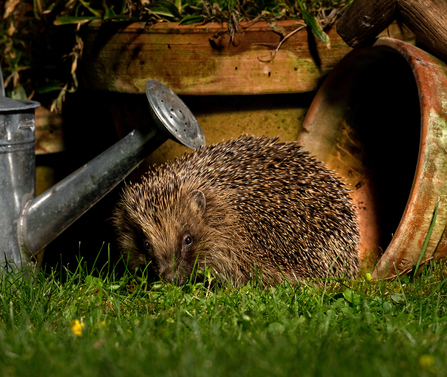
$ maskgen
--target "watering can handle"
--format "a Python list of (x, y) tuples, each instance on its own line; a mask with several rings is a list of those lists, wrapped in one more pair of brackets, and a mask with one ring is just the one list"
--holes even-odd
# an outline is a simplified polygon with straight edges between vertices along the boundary
[(0, 67), (0, 96), (6, 97), (5, 96), (5, 90), (3, 76), (1, 68), (1, 65)]

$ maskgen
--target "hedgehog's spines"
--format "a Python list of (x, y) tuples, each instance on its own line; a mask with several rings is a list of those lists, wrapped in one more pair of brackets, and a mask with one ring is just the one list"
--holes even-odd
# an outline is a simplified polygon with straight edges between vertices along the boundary
[[(201, 263), (206, 258), (208, 264), (220, 277), (231, 278), (239, 283), (245, 283), (254, 264), (261, 268), (267, 281), (273, 282), (285, 276), (289, 279), (302, 279), (331, 277), (355, 277), (358, 272), (358, 246), (359, 234), (355, 210), (350, 201), (350, 192), (337, 176), (294, 142), (278, 142), (277, 138), (242, 136), (236, 139), (206, 147), (201, 147), (197, 151), (155, 168), (144, 177), (140, 183), (127, 186), (116, 210), (114, 221), (122, 251), (130, 250), (131, 268), (146, 263), (149, 256), (139, 251), (137, 237), (146, 237), (154, 245), (154, 273), (157, 274), (157, 264), (166, 264), (171, 253), (176, 252), (176, 268), (185, 272), (189, 270), (188, 261), (198, 255)], [(192, 208), (191, 193), (198, 190), (203, 193), (206, 203), (206, 210), (201, 215)], [(182, 245), (180, 240), (187, 233), (196, 243), (192, 246)], [(173, 276), (179, 283), (185, 279)]]

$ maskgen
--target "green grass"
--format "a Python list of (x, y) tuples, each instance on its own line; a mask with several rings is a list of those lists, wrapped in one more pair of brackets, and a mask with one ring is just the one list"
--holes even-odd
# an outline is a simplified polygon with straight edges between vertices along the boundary
[[(263, 288), (255, 284), (238, 288), (228, 286), (208, 288), (199, 284), (180, 287), (156, 282), (148, 291), (136, 279), (107, 277), (97, 278), (80, 268), (74, 273), (67, 272), (63, 282), (42, 272), (19, 276), (5, 273), (0, 280), (0, 376), (147, 376), (375, 376), (437, 376), (446, 374), (447, 336), (446, 267), (439, 263), (425, 268), (421, 276), (411, 281), (405, 275), (393, 281), (368, 282), (363, 277), (355, 281), (327, 282), (326, 286), (317, 288), (303, 284)], [(73, 334), (70, 324), (74, 319), (84, 323), (81, 336)]]

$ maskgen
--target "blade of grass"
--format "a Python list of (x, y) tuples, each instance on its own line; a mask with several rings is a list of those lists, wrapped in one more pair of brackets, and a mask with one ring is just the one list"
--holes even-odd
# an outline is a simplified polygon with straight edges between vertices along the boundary
[(436, 222), (439, 206), (440, 202), (440, 198), (438, 198), (435, 208), (433, 216), (427, 235), (422, 249), (417, 263), (412, 276), (411, 280), (413, 280), (418, 270), (424, 256), (434, 227)]
[(395, 263), (393, 261), (393, 264), (396, 274), (397, 279), (399, 283), (402, 294), (404, 297), (406, 305), (407, 308), (408, 306), (408, 301), (403, 288), (400, 278), (400, 276)]

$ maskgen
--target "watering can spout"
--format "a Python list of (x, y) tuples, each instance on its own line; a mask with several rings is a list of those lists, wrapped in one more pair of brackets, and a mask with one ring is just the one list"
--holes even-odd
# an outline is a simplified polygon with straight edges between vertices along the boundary
[(23, 252), (34, 255), (47, 245), (111, 190), (126, 176), (148, 155), (166, 141), (166, 137), (159, 131), (146, 126), (141, 129), (133, 131), (123, 139), (42, 194), (27, 203), (21, 216), (19, 226), (19, 241)]
[[(27, 110), (26, 115), (17, 129), (32, 125), (32, 141), (27, 143), (27, 148), (20, 157), (20, 161), (13, 163), (15, 155), (9, 145), (4, 147), (3, 156), (0, 142), (0, 184), (5, 187), (1, 180), (8, 180), (8, 189), (12, 196), (8, 199), (0, 199), (0, 210), (6, 213), (14, 212), (13, 219), (0, 220), (0, 225), (11, 222), (13, 226), (6, 239), (0, 240), (0, 265), (13, 261), (20, 268), (23, 262), (40, 251), (111, 190), (123, 179), (148, 155), (170, 138), (190, 148), (194, 149), (205, 144), (205, 138), (196, 120), (184, 103), (169, 88), (154, 80), (146, 82), (146, 91), (152, 116), (157, 127), (147, 124), (133, 131), (120, 141), (36, 198), (35, 196), (34, 123), (34, 108)], [(14, 178), (25, 171), (25, 182), (14, 182)], [(14, 207), (14, 211), (7, 211), (8, 205)], [(35, 108), (40, 104), (33, 103)], [(0, 141), (2, 135), (0, 126)], [(15, 186), (21, 186), (20, 190)], [(5, 172), (1, 171), (5, 167)]]

